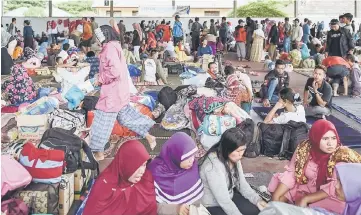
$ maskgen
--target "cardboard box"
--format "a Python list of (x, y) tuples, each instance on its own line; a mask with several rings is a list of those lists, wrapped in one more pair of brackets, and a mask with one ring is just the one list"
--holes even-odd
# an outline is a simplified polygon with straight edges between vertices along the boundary
[(75, 200), (79, 200), (83, 190), (85, 184), (85, 187), (89, 181), (90, 180), (92, 171), (88, 169), (89, 170), (85, 170), (86, 178), (84, 178), (82, 177), (82, 173), (81, 169), (78, 169), (74, 174), (74, 198)]
[(71, 207), (74, 200), (74, 173), (72, 173), (68, 174), (62, 175), (62, 180), (60, 184), (59, 195), (59, 215), (67, 215)]
[(48, 119), (48, 115), (44, 114), (42, 115), (18, 115), (17, 118), (17, 124), (19, 135), (19, 139), (41, 139), (43, 135), (43, 134), (49, 127)]

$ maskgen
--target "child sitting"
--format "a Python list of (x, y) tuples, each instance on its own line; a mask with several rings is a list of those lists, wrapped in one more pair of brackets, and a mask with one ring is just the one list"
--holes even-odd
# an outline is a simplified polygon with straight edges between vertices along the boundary
[(266, 55), (265, 57), (264, 66), (264, 70), (269, 71), (275, 69), (273, 68), (269, 68), (272, 67), (273, 63), (270, 59), (269, 55)]
[(241, 73), (237, 71), (231, 66), (226, 66), (224, 70), (226, 76), (227, 94), (228, 99), (229, 99), (239, 106), (245, 111), (249, 114), (251, 109), (252, 99), (253, 97), (252, 86), (250, 78), (245, 74)]
[(61, 57), (66, 65), (68, 58), (69, 60), (69, 56), (67, 52), (70, 46), (68, 43), (64, 43), (66, 44), (63, 44), (63, 49), (61, 50), (57, 56), (57, 57)]
[(16, 48), (14, 50), (13, 55), (13, 59), (16, 60), (22, 56), (23, 52), (23, 48), (21, 46), (21, 42), (18, 41), (17, 44)]
[(284, 51), (282, 48), (279, 52), (279, 59), (284, 61), (286, 64), (291, 63), (291, 58), (287, 52), (284, 52)]
[(85, 61), (90, 64), (90, 66), (89, 79), (95, 78), (94, 77), (95, 75), (99, 73), (99, 59), (95, 54), (93, 51), (89, 51), (86, 56), (86, 57)]

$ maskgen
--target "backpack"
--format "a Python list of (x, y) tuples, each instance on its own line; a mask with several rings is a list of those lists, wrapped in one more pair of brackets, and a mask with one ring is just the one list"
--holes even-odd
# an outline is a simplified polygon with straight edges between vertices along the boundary
[(161, 89), (158, 95), (158, 99), (159, 103), (161, 103), (165, 108), (165, 110), (168, 110), (172, 105), (176, 103), (177, 99), (177, 95), (175, 91), (170, 87), (166, 86)]
[[(72, 130), (67, 130), (60, 128), (51, 128), (46, 130), (42, 137), (41, 141), (38, 148), (49, 149), (55, 149), (64, 150), (65, 154), (66, 167), (64, 169), (64, 174), (73, 173), (78, 169), (82, 169), (82, 175), (85, 179), (86, 175), (85, 174), (85, 169), (97, 170), (99, 174), (99, 169), (98, 164), (93, 155), (90, 148), (86, 142), (75, 134), (74, 135), (75, 129), (74, 127)], [(89, 161), (90, 162), (84, 162), (82, 158), (81, 149), (85, 153)]]
[(307, 123), (290, 121), (286, 124), (272, 124), (258, 123), (258, 133), (256, 142), (252, 142), (248, 148), (245, 156), (250, 157), (255, 157), (261, 154), (272, 157), (276, 156), (288, 159), (290, 159), (292, 156), (299, 143), (308, 138), (308, 133), (309, 129)]

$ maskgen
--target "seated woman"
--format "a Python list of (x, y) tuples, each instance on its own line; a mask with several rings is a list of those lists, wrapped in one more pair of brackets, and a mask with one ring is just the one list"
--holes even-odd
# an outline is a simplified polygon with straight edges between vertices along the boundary
[(212, 55), (213, 52), (211, 47), (208, 44), (207, 46), (208, 41), (207, 40), (203, 40), (202, 45), (198, 47), (197, 56), (200, 57), (201, 57), (206, 54), (211, 55)]
[(132, 140), (124, 143), (119, 149), (115, 157), (108, 167), (99, 175), (89, 194), (83, 213), (85, 215), (89, 214), (94, 215), (109, 215), (113, 214), (122, 215), (141, 215), (146, 214), (153, 215), (157, 215), (157, 207), (155, 190), (153, 178), (150, 171), (146, 169), (147, 162), (150, 158), (150, 157), (144, 146), (138, 140)]
[(226, 66), (224, 70), (226, 76), (227, 76), (226, 80), (227, 86), (227, 93), (228, 99), (229, 99), (238, 105), (245, 111), (249, 114), (251, 109), (253, 94), (252, 90), (252, 86), (250, 78), (245, 74), (242, 73), (238, 71), (237, 70), (237, 74), (235, 70), (232, 66)]
[(186, 53), (186, 51), (183, 44), (183, 40), (181, 39), (178, 43), (176, 47), (174, 48), (175, 52), (177, 55), (178, 60), (181, 62), (189, 61), (193, 60), (192, 56), (188, 56)]
[(133, 52), (129, 51), (129, 45), (127, 44), (123, 44), (122, 48), (124, 56), (126, 60), (127, 65), (132, 64), (136, 64), (136, 62), (137, 64), (136, 59), (134, 55)]
[(300, 48), (302, 60), (305, 60), (309, 58), (310, 57), (310, 53), (308, 48), (306, 44), (302, 43), (300, 44)]
[[(305, 110), (303, 106), (301, 105), (294, 105), (295, 101), (301, 101), (300, 97), (298, 93), (297, 94), (290, 88), (285, 88), (280, 91), (279, 97), (280, 96), (279, 100), (265, 118), (264, 123), (286, 124), (287, 123), (292, 120), (296, 122), (302, 122), (306, 123)], [(286, 112), (282, 112), (278, 117), (277, 111), (284, 108)]]
[(291, 61), (294, 68), (296, 68), (300, 67), (301, 62), (302, 60), (302, 56), (301, 52), (296, 44), (293, 45), (293, 49), (290, 53), (291, 59), (293, 61)]
[(326, 68), (323, 66), (316, 66), (315, 70), (314, 68), (313, 78), (309, 78), (306, 83), (304, 90), (303, 104), (305, 108), (306, 116), (309, 116), (321, 118), (327, 116), (331, 114), (332, 94), (332, 88), (329, 83), (325, 81), (326, 75)]
[(211, 47), (212, 51), (212, 55), (214, 55), (215, 57), (217, 50), (216, 46), (217, 42), (217, 37), (215, 35), (211, 34), (207, 34), (205, 38), (207, 41), (207, 45)]
[(266, 204), (250, 186), (246, 180), (242, 168), (241, 159), (246, 149), (246, 136), (240, 128), (232, 128), (225, 131), (221, 136), (221, 140), (210, 149), (202, 159), (200, 162), (200, 174), (204, 187), (204, 195), (201, 202), (212, 215), (249, 215), (258, 214)]
[(361, 71), (360, 67), (358, 63), (358, 60), (354, 55), (348, 54), (346, 56), (347, 63), (348, 62), (352, 69), (351, 68), (351, 73), (350, 78), (352, 83), (351, 88), (351, 96), (353, 97), (357, 97), (361, 95)]
[(11, 74), (10, 72), (11, 77), (2, 84), (1, 89), (2, 92), (12, 105), (19, 105), (22, 103), (28, 102), (32, 102), (37, 96), (36, 90), (33, 82), (31, 78), (28, 74), (26, 69), (23, 65), (23, 64), (18, 63), (11, 67)]
[(302, 207), (310, 206), (311, 207), (320, 207), (341, 215), (345, 208), (345, 202), (336, 198), (337, 175), (335, 169), (335, 165), (340, 162), (353, 163), (361, 163), (361, 157), (358, 153), (346, 147), (342, 147), (339, 138), (336, 128), (332, 123), (326, 120), (318, 120), (313, 125), (309, 133), (309, 139), (300, 144), (297, 148), (293, 156), (284, 173), (279, 173), (273, 176), (268, 188), (272, 195), (272, 200), (292, 203)]
[[(198, 149), (196, 144), (190, 136), (182, 132), (177, 132), (163, 145), (160, 154), (148, 165), (148, 169), (150, 170), (153, 176), (156, 192), (156, 199), (158, 203), (165, 203), (162, 205), (164, 211), (158, 211), (158, 214), (176, 215), (181, 214), (192, 204), (198, 201), (203, 195), (203, 184), (200, 178), (198, 167), (198, 163), (195, 159), (195, 154)], [(181, 209), (180, 212), (176, 209)]]
[[(335, 195), (337, 199), (346, 203), (345, 209), (342, 214), (346, 215), (350, 215), (361, 214), (361, 181), (358, 179), (361, 178), (361, 164), (357, 163), (342, 163), (336, 165), (337, 177), (337, 182), (335, 186)], [(337, 215), (323, 208), (316, 207), (308, 208), (299, 207), (292, 205), (280, 202), (272, 202), (258, 215), (288, 215), (292, 214), (327, 215)]]
[(149, 53), (148, 52), (148, 44), (147, 46), (146, 41), (144, 38), (141, 42), (141, 44), (139, 50), (140, 58), (141, 60), (148, 57)]

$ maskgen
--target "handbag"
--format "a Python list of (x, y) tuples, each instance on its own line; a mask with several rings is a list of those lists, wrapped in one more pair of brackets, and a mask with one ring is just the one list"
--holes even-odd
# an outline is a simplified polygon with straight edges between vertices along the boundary
[(72, 128), (76, 128), (78, 131), (84, 129), (86, 124), (85, 117), (85, 113), (72, 111), (60, 109), (55, 109), (50, 115), (49, 120), (50, 128), (57, 128), (55, 127), (62, 128), (67, 130), (71, 130)]
[(210, 215), (210, 213), (201, 203), (198, 207), (194, 205), (190, 205), (189, 215)]
[(20, 156), (19, 162), (26, 168), (33, 178), (32, 180), (35, 182), (50, 184), (60, 182), (64, 164), (65, 157), (65, 153), (61, 150), (57, 150), (39, 149), (35, 147), (32, 143), (28, 142), (24, 146)]

